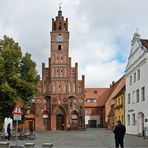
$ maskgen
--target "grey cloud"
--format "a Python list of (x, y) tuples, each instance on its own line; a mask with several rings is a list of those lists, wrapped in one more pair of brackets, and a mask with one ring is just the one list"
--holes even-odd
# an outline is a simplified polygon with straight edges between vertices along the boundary
[[(73, 63), (78, 62), (79, 64), (79, 78), (84, 73), (87, 77), (86, 82), (88, 87), (92, 87), (107, 86), (111, 81), (116, 79), (123, 75), (126, 62), (121, 64), (115, 57), (120, 53), (127, 59), (130, 48), (130, 42), (131, 38), (137, 27), (139, 28), (141, 36), (148, 39), (148, 33), (147, 26), (148, 22), (147, 18), (148, 8), (147, 10), (148, 0), (119, 0), (99, 0), (95, 1), (87, 0), (63, 0), (62, 10), (65, 18), (68, 17), (69, 19), (70, 43), (70, 54)], [(37, 69), (41, 75), (41, 63), (46, 61), (46, 67), (49, 55), (50, 57), (50, 39), (51, 23), (51, 19), (57, 15), (58, 7), (60, 0), (12, 0), (14, 1), (6, 0), (0, 0), (1, 4), (0, 15), (0, 36), (1, 38), (4, 34), (8, 34), (12, 37), (19, 42), (24, 52), (30, 52), (33, 58), (37, 64)], [(106, 73), (106, 69), (110, 70), (109, 71), (110, 75), (101, 74)], [(112, 62), (112, 67), (107, 63)], [(116, 39), (120, 40), (120, 44), (118, 43)]]

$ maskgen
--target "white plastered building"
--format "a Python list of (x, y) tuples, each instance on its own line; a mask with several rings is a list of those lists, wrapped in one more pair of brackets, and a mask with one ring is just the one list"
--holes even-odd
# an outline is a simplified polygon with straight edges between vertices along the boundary
[(147, 126), (148, 128), (148, 40), (146, 39), (141, 39), (139, 34), (137, 33), (135, 33), (131, 42), (131, 50), (129, 55), (128, 62), (125, 73), (126, 77), (126, 90), (125, 109), (125, 115), (126, 127), (127, 133), (137, 135), (143, 136), (144, 130)]

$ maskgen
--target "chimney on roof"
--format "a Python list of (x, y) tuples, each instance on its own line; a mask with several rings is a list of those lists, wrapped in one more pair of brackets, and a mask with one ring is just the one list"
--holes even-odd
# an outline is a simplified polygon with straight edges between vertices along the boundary
[(112, 87), (115, 83), (114, 80), (113, 82), (112, 80)]
[(111, 85), (110, 83), (110, 89), (113, 85), (114, 87), (115, 81), (112, 81)]

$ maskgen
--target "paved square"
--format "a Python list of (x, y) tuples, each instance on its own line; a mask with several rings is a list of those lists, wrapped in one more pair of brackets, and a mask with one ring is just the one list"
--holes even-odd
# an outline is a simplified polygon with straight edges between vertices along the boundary
[[(70, 132), (64, 131), (56, 131), (40, 132), (36, 132), (36, 139), (34, 140), (19, 140), (18, 143), (20, 145), (24, 145), (24, 143), (31, 142), (35, 143), (35, 148), (42, 148), (42, 144), (47, 142), (52, 143), (54, 148), (114, 148), (114, 135), (111, 130), (109, 130), (102, 128), (95, 128), (93, 129), (86, 129), (86, 131), (68, 131)], [(143, 137), (134, 136), (126, 134), (124, 141), (125, 145), (125, 148), (148, 148), (148, 139), (144, 139)], [(10, 140), (10, 145), (15, 144), (15, 141)]]

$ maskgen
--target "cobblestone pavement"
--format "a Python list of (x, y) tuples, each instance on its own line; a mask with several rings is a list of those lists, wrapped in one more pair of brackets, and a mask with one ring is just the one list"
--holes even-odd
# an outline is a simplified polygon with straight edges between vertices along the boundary
[[(24, 143), (29, 143), (27, 142), (35, 143), (35, 148), (42, 148), (42, 144), (47, 142), (52, 143), (54, 148), (114, 148), (114, 135), (111, 130), (109, 130), (102, 128), (99, 128), (95, 129), (86, 129), (86, 131), (68, 131), (70, 132), (64, 131), (56, 131), (40, 132), (36, 132), (36, 139), (34, 140), (20, 140), (18, 141), (18, 145), (24, 145)], [(126, 148), (148, 148), (148, 139), (144, 139), (143, 137), (134, 136), (126, 134), (124, 141), (125, 147)], [(15, 141), (11, 140), (10, 141), (10, 145), (14, 145), (15, 143)]]

